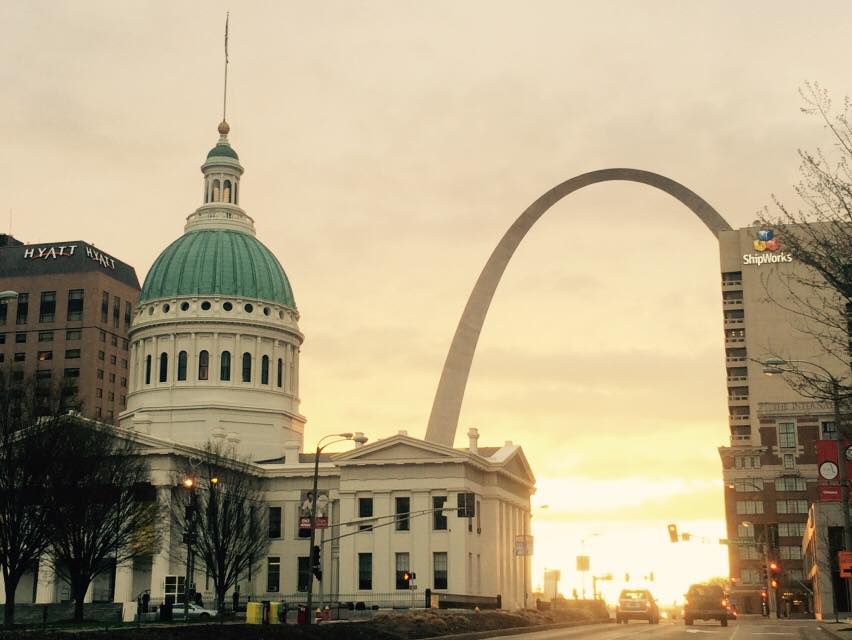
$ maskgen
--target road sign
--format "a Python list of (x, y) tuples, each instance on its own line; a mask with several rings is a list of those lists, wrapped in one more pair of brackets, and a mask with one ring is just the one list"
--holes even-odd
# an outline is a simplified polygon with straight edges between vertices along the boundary
[(852, 552), (848, 551), (838, 551), (838, 560), (840, 576), (844, 578), (852, 578)]
[(833, 485), (818, 485), (818, 497), (820, 502), (837, 502), (841, 501), (841, 487)]
[(589, 571), (590, 569), (590, 557), (586, 555), (580, 555), (576, 557), (576, 570), (580, 572)]
[(533, 550), (533, 535), (517, 535), (514, 540), (515, 544), (515, 556), (530, 556), (534, 555)]

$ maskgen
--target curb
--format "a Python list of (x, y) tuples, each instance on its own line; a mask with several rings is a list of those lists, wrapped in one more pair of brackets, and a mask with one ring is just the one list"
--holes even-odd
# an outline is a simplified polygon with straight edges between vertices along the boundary
[(514, 627), (473, 632), (468, 632), (439, 636), (433, 636), (423, 640), (476, 640), (498, 636), (503, 636), (516, 635), (556, 629), (569, 628), (585, 626), (591, 626), (612, 622), (608, 618), (607, 620), (591, 621), (577, 621), (539, 625), (534, 625), (523, 627)]
[[(849, 635), (844, 638), (844, 636), (839, 635), (832, 630), (828, 629), (826, 626), (820, 625), (818, 628), (825, 634), (829, 637), (835, 640), (848, 640)], [(846, 627), (847, 630), (851, 627)]]

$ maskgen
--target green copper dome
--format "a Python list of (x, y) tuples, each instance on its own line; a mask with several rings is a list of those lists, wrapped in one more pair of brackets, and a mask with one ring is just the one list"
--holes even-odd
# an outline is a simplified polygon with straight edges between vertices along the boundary
[(237, 160), (239, 159), (238, 155), (234, 149), (230, 145), (224, 144), (218, 144), (213, 148), (211, 149), (207, 155), (208, 160), (213, 157), (229, 157)]
[(146, 277), (140, 297), (140, 302), (182, 296), (229, 296), (257, 299), (280, 304), (296, 310), (296, 305), (289, 281), (282, 267), (272, 252), (253, 236), (239, 231), (216, 229), (203, 229), (187, 232), (166, 248), (155, 261)]

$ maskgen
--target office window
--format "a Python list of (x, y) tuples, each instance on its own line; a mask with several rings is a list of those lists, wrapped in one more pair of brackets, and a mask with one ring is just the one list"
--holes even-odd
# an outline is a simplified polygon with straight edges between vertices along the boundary
[(112, 335), (111, 338), (111, 345), (115, 347), (119, 346), (118, 345), (118, 337), (114, 335)]
[(38, 342), (50, 342), (54, 340), (54, 333), (51, 331), (43, 331), (38, 333)]
[(115, 355), (111, 355), (110, 358), (110, 364), (112, 365), (116, 365), (117, 363), (117, 359)]
[(4, 353), (0, 353), (0, 363), (6, 362), (5, 361), (5, 355)]
[(796, 440), (795, 423), (779, 423), (778, 428), (778, 437), (779, 447), (784, 448), (792, 448), (796, 446)]
[(17, 301), (16, 324), (26, 324), (28, 315), (28, 293), (19, 293), (18, 296)]
[(16, 362), (21, 362), (25, 361), (26, 357), (26, 353), (24, 352), (17, 352), (15, 353), (14, 354), (13, 361)]
[(820, 431), (820, 436), (822, 440), (837, 440), (838, 438), (837, 430), (834, 421), (827, 421), (821, 422)]
[(372, 590), (372, 553), (358, 553), (358, 588), (361, 590)]
[(229, 381), (231, 376), (230, 373), (231, 359), (231, 355), (229, 351), (224, 351), (221, 353), (220, 364), (220, 380), (225, 381)]
[(35, 377), (38, 382), (43, 383), (48, 382), (52, 379), (52, 374), (51, 370), (47, 369), (41, 369), (36, 371)]
[(741, 515), (746, 514), (750, 515), (753, 514), (760, 514), (764, 513), (763, 501), (759, 500), (745, 500), (743, 501), (736, 501), (736, 513)]
[(369, 518), (373, 517), (373, 498), (362, 497), (358, 499), (359, 511), (359, 517), (365, 518)]
[(185, 381), (187, 373), (187, 351), (180, 351), (178, 355), (178, 359), (177, 378), (178, 381)]
[(105, 352), (101, 350), (99, 350), (98, 353), (98, 360), (103, 361), (105, 360)]
[(208, 380), (209, 366), (209, 355), (207, 350), (203, 350), (199, 353), (198, 376), (198, 380)]
[(783, 467), (786, 469), (791, 469), (795, 468), (795, 455), (791, 453), (784, 453), (783, 456)]
[(26, 343), (27, 341), (27, 334), (22, 332), (20, 333), (16, 333), (15, 336), (15, 343), (18, 344)]
[(82, 330), (67, 330), (65, 337), (67, 341), (76, 340), (80, 340), (82, 336)]
[(395, 512), (396, 516), (395, 527), (396, 531), (409, 531), (409, 526), (410, 498), (406, 497), (397, 497), (395, 500)]
[(102, 398), (103, 394), (103, 392), (102, 388), (96, 388), (95, 393), (95, 397), (98, 398)]
[(779, 548), (781, 560), (798, 560), (802, 559), (802, 553), (801, 546), (797, 545), (793, 546), (783, 545)]
[(756, 560), (760, 559), (761, 555), (758, 551), (757, 547), (753, 545), (741, 545), (737, 547), (738, 549), (739, 560)]
[(151, 380), (152, 357), (150, 354), (146, 356), (145, 365), (145, 384), (149, 386)]
[(62, 375), (66, 378), (80, 378), (80, 368), (65, 368)]
[(0, 333), (0, 345), (5, 344), (6, 342), (6, 334), (4, 333)]
[(106, 332), (102, 330), (99, 330), (99, 341), (105, 344), (106, 340)]
[(122, 339), (121, 348), (126, 351), (127, 351), (129, 347), (129, 343), (128, 340), (124, 339)]
[(808, 500), (800, 500), (792, 499), (790, 500), (780, 500), (776, 501), (776, 512), (779, 514), (806, 514), (808, 511)]
[(740, 572), (740, 579), (743, 584), (757, 584), (761, 582), (762, 578), (760, 571), (761, 570), (755, 569), (742, 568)]
[(104, 291), (102, 295), (101, 314), (101, 323), (108, 323), (109, 309), (109, 292)]
[(742, 524), (737, 524), (737, 533), (738, 537), (743, 538), (754, 538), (754, 527), (750, 526), (746, 526)]
[(125, 304), (124, 323), (124, 328), (126, 329), (130, 327), (132, 315), (132, 307), (130, 302), (126, 300)]
[(261, 384), (265, 385), (269, 385), (269, 358), (267, 355), (263, 355), (261, 363)]
[(310, 567), (310, 557), (298, 557), (297, 562), (298, 562), (297, 569), (297, 592), (306, 592), (313, 576)]
[(49, 361), (53, 359), (53, 351), (39, 351), (37, 355), (38, 361), (42, 362)]
[(735, 489), (738, 492), (749, 492), (762, 491), (764, 487), (763, 484), (763, 479), (759, 478), (749, 478), (747, 479), (738, 479), (734, 481)]
[(280, 357), (277, 361), (277, 365), (276, 386), (280, 389), (283, 385), (283, 361)]
[(113, 301), (113, 328), (119, 328), (120, 323), (121, 309), (121, 305), (120, 298), (116, 296)]
[(114, 397), (114, 393), (113, 391), (109, 391), (108, 394), (108, 400), (112, 402), (115, 398)]
[(433, 554), (433, 589), (447, 589), (448, 573), (448, 557), (446, 552), (437, 552)]
[(120, 380), (120, 386), (126, 388), (127, 384), (127, 378), (123, 377)]
[(801, 477), (780, 477), (775, 479), (775, 487), (776, 491), (807, 491), (807, 484), (805, 479)]
[(128, 360), (126, 359), (122, 359), (121, 361), (121, 365), (123, 369), (127, 369), (128, 367)]
[(281, 507), (268, 507), (268, 536), (271, 538), (280, 538), (282, 527), (281, 521), (282, 511)]
[(406, 553), (395, 553), (395, 569), (396, 589), (408, 589), (409, 587), (408, 583), (404, 580), (404, 574), (410, 570), (410, 566), (409, 553), (405, 552)]
[(793, 522), (789, 523), (778, 523), (778, 537), (791, 537), (800, 539), (804, 536), (806, 525), (804, 522)]
[(280, 557), (268, 557), (267, 566), (267, 585), (266, 592), (279, 592), (280, 570)]
[(8, 303), (5, 299), (0, 302), (0, 325), (6, 324), (8, 313)]
[(49, 292), (42, 292), (41, 296), (39, 314), (39, 323), (49, 323), (55, 321), (56, 301), (56, 291), (51, 291)]
[(79, 321), (83, 320), (84, 299), (84, 290), (80, 289), (77, 289), (68, 291), (67, 312), (67, 321)]
[(97, 369), (96, 372), (96, 378), (102, 380), (104, 379), (104, 370), (102, 369)]
[(442, 511), (437, 511), (437, 509), (443, 509), (447, 500), (447, 496), (433, 496), (432, 501), (432, 506), (435, 511), (433, 513), (433, 530), (447, 530), (448, 521), (446, 513)]
[(116, 379), (116, 377), (115, 373), (110, 373), (109, 376), (109, 382), (114, 383), (115, 383)]
[(242, 357), (242, 382), (251, 382), (251, 362), (252, 358), (250, 353), (245, 352)]

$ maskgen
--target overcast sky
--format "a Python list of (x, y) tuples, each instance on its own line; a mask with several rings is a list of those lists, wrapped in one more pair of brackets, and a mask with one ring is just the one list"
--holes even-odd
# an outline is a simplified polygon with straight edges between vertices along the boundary
[[(538, 1), (120, 2), (43, 2), (7, 0), (2, 7), (0, 221), (13, 211), (12, 233), (24, 242), (86, 240), (136, 267), (141, 281), (160, 250), (181, 234), (185, 216), (201, 203), (201, 166), (221, 118), (224, 11), (231, 10), (229, 119), (233, 144), (245, 167), (240, 203), (255, 220), (259, 238), (277, 254), (293, 285), (306, 339), (302, 353), (302, 410), (308, 419), (306, 443), (334, 430), (362, 430), (375, 439), (403, 429), (422, 437), (444, 357), (467, 296), (489, 253), (511, 222), (540, 194), (575, 174), (618, 165), (659, 172), (686, 185), (711, 203), (734, 227), (747, 226), (775, 192), (788, 200), (797, 175), (797, 149), (826, 141), (819, 123), (800, 113), (799, 86), (817, 80), (839, 100), (848, 92), (852, 3), (838, 2)], [(541, 483), (539, 501), (552, 504), (545, 517), (568, 520), (600, 512), (613, 494), (635, 496), (625, 519), (722, 519), (719, 447), (728, 439), (718, 247), (709, 231), (682, 205), (645, 185), (608, 183), (587, 188), (555, 206), (527, 236), (505, 274), (484, 327), (462, 411), (457, 446), (469, 426), (480, 427), (482, 445), (521, 442)]]

